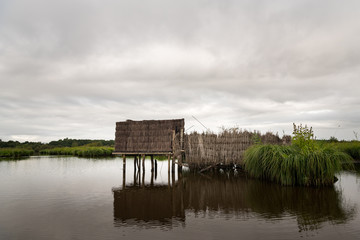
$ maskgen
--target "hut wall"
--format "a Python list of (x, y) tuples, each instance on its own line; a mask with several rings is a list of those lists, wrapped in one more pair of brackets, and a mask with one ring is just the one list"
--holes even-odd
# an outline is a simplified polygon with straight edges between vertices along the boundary
[(115, 145), (115, 152), (121, 152), (125, 153), (130, 152), (142, 153), (161, 152), (173, 152), (173, 133), (178, 134), (184, 129), (184, 119), (177, 119), (173, 120), (156, 120), (134, 121), (128, 120), (124, 122), (116, 122)]
[(186, 161), (190, 167), (202, 167), (217, 164), (222, 164), (226, 165), (235, 164), (242, 164), (243, 157), (245, 150), (257, 141), (260, 141), (265, 144), (290, 144), (291, 139), (288, 135), (281, 138), (279, 136), (269, 132), (263, 135), (258, 132), (252, 132), (235, 129), (231, 129), (229, 130), (225, 130), (219, 134), (209, 133), (204, 133), (200, 134), (195, 132), (190, 134), (185, 135), (185, 151)]

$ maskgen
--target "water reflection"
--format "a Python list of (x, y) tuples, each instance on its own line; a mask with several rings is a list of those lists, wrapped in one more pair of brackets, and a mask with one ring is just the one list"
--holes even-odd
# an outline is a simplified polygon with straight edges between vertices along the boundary
[(170, 227), (174, 225), (185, 224), (187, 210), (195, 213), (204, 212), (215, 217), (235, 216), (243, 219), (254, 218), (265, 219), (271, 221), (279, 221), (289, 216), (296, 219), (300, 231), (307, 231), (321, 228), (324, 223), (337, 224), (344, 223), (353, 217), (355, 208), (344, 203), (341, 192), (333, 187), (321, 188), (289, 187), (284, 187), (274, 184), (246, 178), (246, 176), (232, 172), (230, 173), (203, 175), (188, 173), (179, 176), (179, 179), (166, 186), (161, 186), (134, 184), (118, 189), (113, 189), (114, 197), (114, 213), (115, 225), (120, 226), (133, 223), (143, 226), (156, 226), (160, 225)]

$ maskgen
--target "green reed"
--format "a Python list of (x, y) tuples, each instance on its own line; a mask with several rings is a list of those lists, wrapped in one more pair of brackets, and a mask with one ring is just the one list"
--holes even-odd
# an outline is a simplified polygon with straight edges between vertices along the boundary
[(59, 148), (46, 149), (41, 151), (40, 150), (40, 154), (45, 155), (68, 155), (82, 157), (108, 157), (113, 156), (112, 153), (115, 149), (112, 147), (61, 147)]
[(335, 174), (344, 169), (353, 167), (353, 159), (347, 154), (335, 148), (323, 147), (314, 144), (312, 137), (312, 129), (304, 128), (300, 125), (298, 129), (294, 123), (294, 136), (291, 146), (275, 145), (254, 145), (246, 150), (244, 157), (245, 170), (253, 177), (277, 182), (283, 185), (321, 186), (330, 185), (334, 183)]
[(17, 158), (26, 157), (30, 156), (34, 154), (34, 151), (32, 150), (20, 148), (0, 148), (0, 157), (5, 158)]

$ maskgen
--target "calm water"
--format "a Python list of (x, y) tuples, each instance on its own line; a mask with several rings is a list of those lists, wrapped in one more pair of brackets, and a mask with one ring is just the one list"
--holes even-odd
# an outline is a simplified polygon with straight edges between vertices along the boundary
[(195, 175), (185, 172), (179, 175), (167, 176), (167, 162), (158, 162), (157, 171), (151, 174), (150, 161), (146, 160), (145, 173), (134, 171), (133, 159), (128, 159), (124, 178), (122, 159), (99, 159), (95, 160), (69, 157), (33, 157), (27, 160), (13, 161), (0, 161), (0, 239), (166, 239), (326, 239), (360, 239), (360, 172), (344, 172), (338, 176), (339, 180), (332, 188), (302, 188), (284, 187), (247, 178), (239, 173), (223, 173), (207, 175)]

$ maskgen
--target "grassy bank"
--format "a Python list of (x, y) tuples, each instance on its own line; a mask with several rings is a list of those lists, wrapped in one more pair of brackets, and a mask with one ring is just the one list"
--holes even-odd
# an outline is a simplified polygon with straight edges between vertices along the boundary
[(40, 151), (41, 156), (42, 155), (68, 155), (82, 157), (109, 157), (113, 156), (112, 153), (115, 149), (112, 147), (88, 147), (84, 146), (82, 147), (63, 147), (57, 148), (47, 149)]
[(344, 142), (346, 141), (339, 141), (341, 142), (327, 143), (323, 144), (323, 146), (331, 148), (334, 148), (342, 152), (346, 153), (351, 156), (354, 160), (360, 160), (360, 142), (358, 141)]
[(34, 154), (34, 151), (29, 149), (15, 148), (0, 148), (0, 157), (3, 158), (17, 158), (26, 157), (30, 156)]
[(111, 156), (114, 149), (114, 140), (100, 140), (78, 139), (72, 139), (67, 138), (54, 141), (48, 143), (34, 142), (2, 141), (0, 138), (0, 158), (18, 158), (27, 157), (33, 155), (70, 155), (84, 157), (106, 157)]
[(336, 147), (314, 144), (312, 129), (310, 128), (294, 125), (293, 137), (291, 146), (269, 145), (255, 145), (246, 150), (244, 157), (245, 169), (250, 175), (256, 178), (264, 179), (277, 182), (283, 185), (318, 186), (333, 185), (335, 174), (344, 169), (353, 167), (353, 160), (351, 156), (347, 154), (344, 150), (340, 150)]

